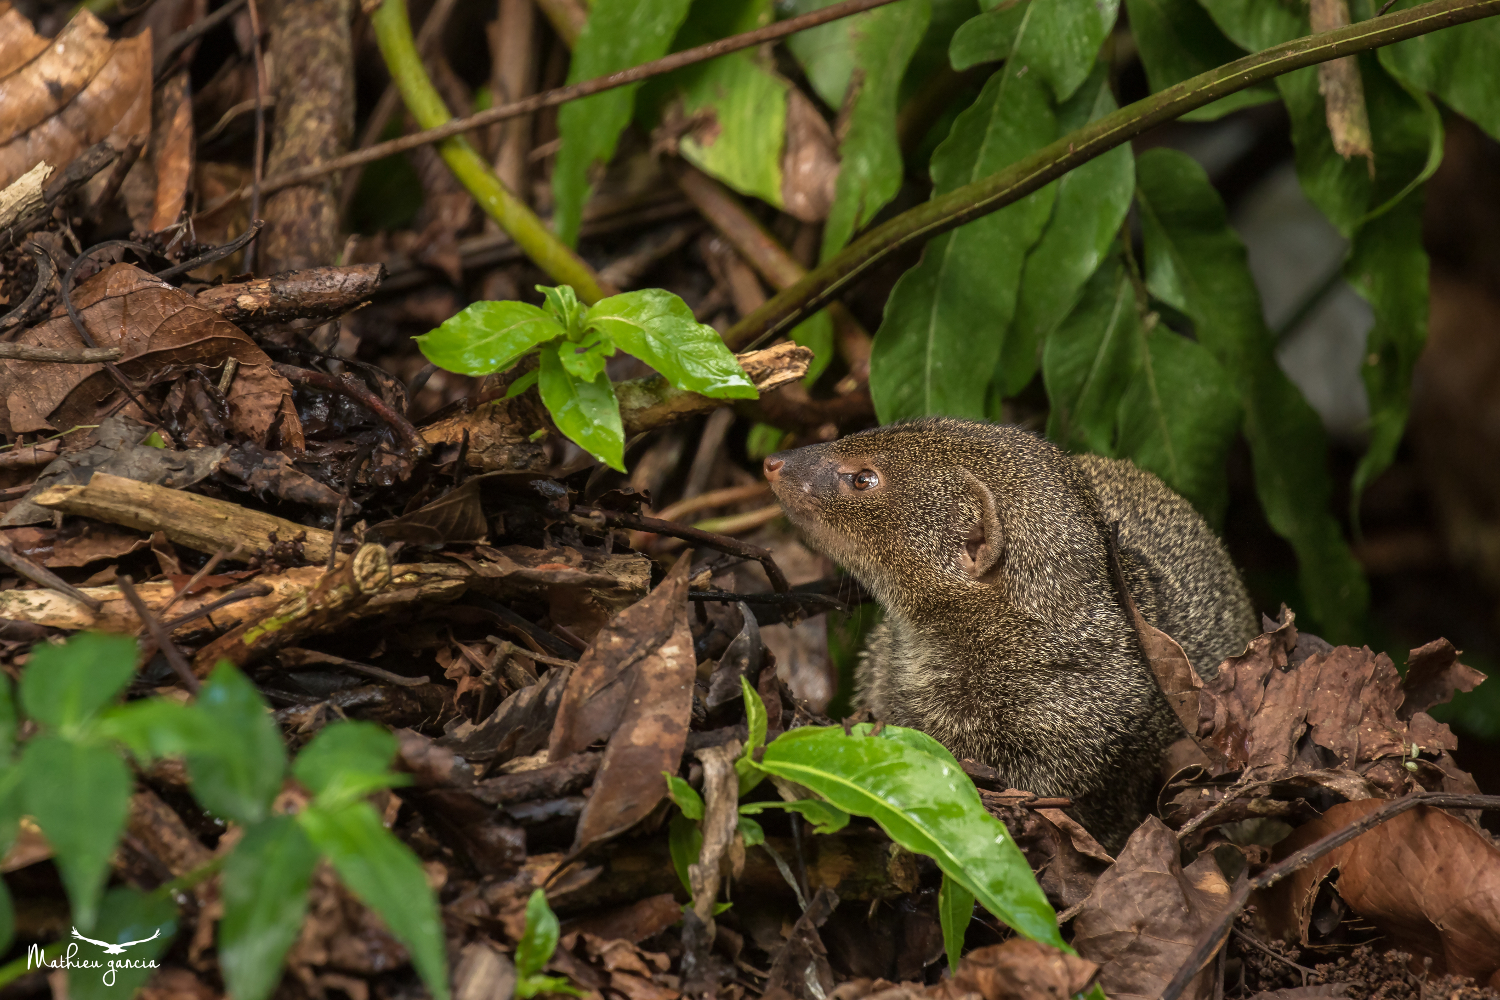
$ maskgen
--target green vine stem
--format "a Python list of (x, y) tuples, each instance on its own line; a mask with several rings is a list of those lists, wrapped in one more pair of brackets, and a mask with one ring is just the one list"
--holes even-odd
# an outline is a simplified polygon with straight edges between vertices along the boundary
[[(506, 189), (485, 161), (464, 137), (450, 137), (436, 145), (447, 166), (483, 209), (515, 241), (522, 251), (557, 283), (571, 285), (581, 300), (591, 304), (614, 292), (603, 285), (595, 271), (573, 251), (560, 241), (528, 207)], [(371, 19), (381, 53), (406, 105), (422, 130), (444, 125), (452, 117), (424, 69), (413, 38), (405, 0), (384, 0)]]
[(828, 303), (872, 268), (906, 247), (923, 242), (1016, 201), (1085, 162), (1162, 123), (1224, 96), (1287, 72), (1500, 13), (1500, 0), (1436, 0), (1416, 7), (1278, 45), (1176, 84), (1081, 128), (995, 174), (959, 188), (908, 211), (865, 233), (834, 257), (742, 319), (724, 335), (725, 341), (750, 349), (790, 329)]

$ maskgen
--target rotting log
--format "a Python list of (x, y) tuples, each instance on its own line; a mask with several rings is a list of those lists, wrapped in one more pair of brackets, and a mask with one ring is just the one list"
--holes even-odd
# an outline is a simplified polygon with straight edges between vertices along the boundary
[(348, 312), (369, 298), (387, 275), (384, 263), (324, 266), (283, 272), (245, 282), (210, 287), (195, 295), (195, 302), (240, 326), (248, 328), (298, 319), (326, 321)]
[(211, 555), (221, 549), (238, 550), (245, 556), (268, 548), (273, 532), (278, 540), (286, 543), (304, 532), (303, 553), (308, 562), (326, 562), (331, 544), (331, 532), (307, 526), (208, 497), (97, 472), (86, 486), (67, 485), (48, 488), (31, 499), (40, 506), (72, 515), (88, 517), (146, 532), (164, 531), (171, 542)]

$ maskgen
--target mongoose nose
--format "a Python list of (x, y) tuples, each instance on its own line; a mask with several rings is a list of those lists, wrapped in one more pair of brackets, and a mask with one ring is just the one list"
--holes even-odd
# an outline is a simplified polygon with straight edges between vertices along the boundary
[(778, 479), (780, 470), (784, 467), (785, 463), (783, 459), (773, 456), (764, 459), (763, 466), (764, 473), (767, 480), (774, 483)]

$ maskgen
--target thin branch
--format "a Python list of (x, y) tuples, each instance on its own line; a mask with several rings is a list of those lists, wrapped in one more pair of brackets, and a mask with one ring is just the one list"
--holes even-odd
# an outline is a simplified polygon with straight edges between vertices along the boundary
[[(247, 0), (249, 17), (251, 24), (253, 62), (255, 77), (254, 99), (255, 103), (255, 124), (249, 216), (251, 220), (259, 220), (261, 199), (266, 193), (263, 182), (265, 142), (265, 86), (261, 28), (256, 0)], [(256, 247), (251, 247), (246, 253), (243, 267), (245, 271), (253, 273), (256, 253)]]
[(201, 686), (189, 663), (179, 648), (174, 644), (159, 618), (150, 611), (136, 590), (130, 575), (121, 575), (118, 581), (122, 594), (151, 635), (152, 640), (162, 652), (187, 689), (195, 695)]
[(163, 44), (155, 76), (157, 83), (170, 73), (169, 66), (182, 51), (205, 34), (223, 24), (244, 5), (245, 0), (230, 0), (224, 6), (200, 19), (193, 24), (169, 36)]
[(163, 629), (169, 633), (183, 626), (223, 608), (247, 599), (265, 596), (273, 592), (274, 588), (264, 583), (255, 583), (243, 588), (238, 589), (213, 602), (209, 603), (163, 623)]
[(1232, 893), (1225, 911), (1217, 922), (1207, 931), (1164, 991), (1160, 1000), (1178, 1000), (1188, 984), (1209, 963), (1228, 937), (1235, 918), (1255, 890), (1267, 888), (1299, 869), (1394, 817), (1421, 805), (1452, 809), (1500, 809), (1500, 796), (1418, 792), (1391, 801), (1335, 832), (1300, 850), (1251, 879), (1240, 882)]
[[(232, 554), (228, 547), (220, 547), (211, 555), (209, 559), (186, 583), (181, 589), (177, 590), (174, 594), (158, 612), (158, 617), (163, 617), (183, 598), (190, 595), (194, 588), (217, 567), (222, 560)], [(238, 545), (233, 552), (238, 552)]]
[(84, 605), (96, 614), (103, 608), (102, 603), (62, 580), (49, 570), (16, 551), (8, 541), (0, 541), (0, 563), (25, 578), (45, 588), (57, 591)]
[[(23, 302), (0, 318), (0, 331), (23, 324), (35, 309), (45, 292), (49, 289), (56, 274), (56, 268), (49, 254), (38, 244), (31, 242), (25, 246), (25, 251), (35, 259), (37, 268), (37, 277), (33, 287)], [(6, 344), (6, 347), (19, 346)]]
[(301, 169), (272, 177), (260, 185), (263, 194), (285, 187), (303, 183), (331, 172), (358, 166), (423, 145), (436, 142), (490, 125), (670, 72), (683, 67), (784, 37), (790, 34), (890, 3), (895, 0), (846, 0), (828, 7), (758, 29), (671, 54), (663, 58), (611, 74), (548, 91), (457, 119)]
[(582, 524), (594, 526), (601, 525), (649, 532), (682, 539), (695, 544), (761, 563), (775, 591), (786, 594), (790, 589), (789, 583), (769, 550), (725, 535), (713, 533), (660, 519), (578, 505), (572, 509)]
[(120, 348), (88, 348), (69, 350), (12, 343), (0, 343), (0, 359), (69, 364), (92, 364), (119, 360), (125, 352)]
[(406, 417), (392, 408), (356, 377), (348, 373), (336, 376), (284, 364), (273, 362), (272, 366), (276, 372), (292, 382), (343, 395), (359, 403), (391, 429), (413, 455), (419, 457), (428, 453), (428, 445)]
[(788, 332), (890, 257), (1019, 200), (1076, 167), (1161, 124), (1222, 97), (1294, 70), (1500, 13), (1500, 0), (1436, 0), (1421, 6), (1316, 35), (1296, 39), (1240, 59), (1160, 91), (1073, 132), (999, 172), (953, 190), (867, 232), (791, 288), (779, 294), (724, 334), (725, 342), (754, 345)]

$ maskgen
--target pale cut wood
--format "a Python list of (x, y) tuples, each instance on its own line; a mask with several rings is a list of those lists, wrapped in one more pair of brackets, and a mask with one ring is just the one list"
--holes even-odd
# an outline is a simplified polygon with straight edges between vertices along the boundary
[(273, 531), (280, 541), (288, 541), (305, 531), (304, 554), (308, 562), (325, 563), (331, 543), (331, 532), (302, 525), (216, 499), (97, 472), (86, 486), (54, 486), (31, 498), (39, 506), (149, 532), (163, 531), (172, 542), (209, 554), (225, 549), (241, 549), (242, 557), (269, 548)]

